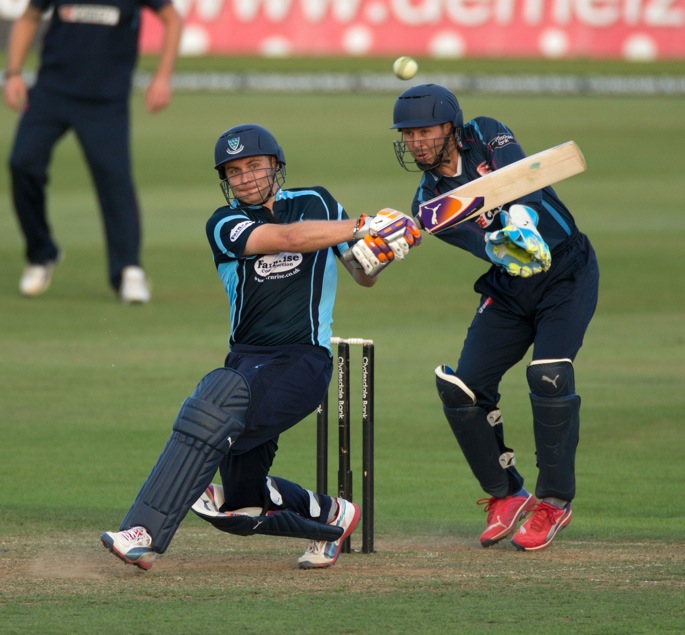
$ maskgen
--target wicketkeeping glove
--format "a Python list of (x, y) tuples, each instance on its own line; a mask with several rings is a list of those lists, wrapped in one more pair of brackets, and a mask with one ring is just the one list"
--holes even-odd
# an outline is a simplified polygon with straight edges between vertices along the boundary
[(402, 260), (411, 248), (420, 245), (422, 240), (420, 231), (413, 219), (399, 211), (389, 208), (384, 208), (373, 217), (361, 215), (355, 236), (361, 238), (368, 235), (381, 238), (388, 244), (397, 260)]
[(387, 243), (381, 238), (367, 235), (352, 246), (351, 250), (355, 258), (369, 277), (373, 277), (377, 275), (394, 259), (394, 255), (393, 251)]
[(508, 212), (502, 212), (502, 219), (503, 229), (485, 234), (486, 246), (486, 252), (491, 261), (501, 267), (513, 276), (527, 277), (547, 271), (551, 265), (551, 256), (549, 248), (536, 228), (538, 217), (537, 213), (529, 207), (519, 204), (511, 206)]

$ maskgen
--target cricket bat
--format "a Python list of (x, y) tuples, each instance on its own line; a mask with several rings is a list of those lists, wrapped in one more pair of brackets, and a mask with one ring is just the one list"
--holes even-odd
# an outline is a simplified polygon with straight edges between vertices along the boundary
[(421, 204), (416, 218), (421, 226), (429, 233), (434, 234), (459, 224), (520, 197), (585, 171), (586, 163), (581, 150), (574, 141), (569, 141), (522, 159), (485, 175), (466, 184)]

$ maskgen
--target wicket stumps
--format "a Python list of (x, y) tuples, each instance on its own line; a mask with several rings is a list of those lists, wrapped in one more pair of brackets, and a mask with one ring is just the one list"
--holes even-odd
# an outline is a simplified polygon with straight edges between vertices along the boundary
[[(361, 346), (361, 396), (362, 442), (362, 553), (373, 553), (374, 549), (374, 361), (374, 341), (364, 339), (331, 337), (331, 346), (337, 346), (337, 408), (338, 430), (338, 491), (337, 495), (349, 501), (353, 501), (353, 475), (351, 467), (350, 432), (351, 405), (350, 400), (350, 346)], [(328, 391), (317, 411), (317, 492), (328, 493)], [(341, 552), (350, 553), (350, 538), (346, 538)]]

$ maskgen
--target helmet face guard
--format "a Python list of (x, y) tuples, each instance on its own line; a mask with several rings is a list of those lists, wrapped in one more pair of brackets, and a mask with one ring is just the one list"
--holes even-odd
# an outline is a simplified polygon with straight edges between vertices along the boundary
[[(255, 156), (274, 156), (277, 164), (272, 168), (271, 173), (267, 175), (267, 186), (260, 189), (261, 201), (253, 204), (263, 204), (284, 184), (286, 175), (284, 152), (272, 134), (264, 127), (254, 124), (244, 124), (232, 128), (224, 132), (216, 142), (214, 151), (215, 167), (220, 178), (222, 191), (229, 205), (236, 200), (241, 201), (233, 193), (229, 182), (225, 175), (224, 166), (227, 162), (237, 159)], [(255, 172), (255, 181), (260, 180)]]
[[(260, 200), (248, 203), (240, 199), (234, 192), (230, 184), (229, 179), (223, 178), (220, 183), (221, 189), (228, 204), (232, 205), (234, 201), (250, 205), (262, 205), (272, 197), (278, 189), (282, 187), (285, 181), (285, 166), (279, 165), (270, 169), (266, 174), (267, 170), (261, 169), (252, 173), (260, 194)], [(266, 184), (260, 187), (259, 180), (266, 177)], [(265, 171), (264, 177), (260, 177), (258, 172)]]
[(436, 168), (441, 165), (449, 153), (451, 142), (454, 141), (454, 147), (458, 147), (458, 136), (457, 132), (454, 128), (448, 135), (429, 140), (423, 141), (424, 145), (432, 141), (436, 159), (430, 163), (422, 163), (415, 159), (406, 142), (402, 139), (398, 139), (393, 141), (395, 155), (401, 167), (409, 172), (418, 172), (427, 171)]
[(463, 115), (457, 99), (450, 91), (442, 86), (434, 84), (422, 84), (410, 88), (402, 93), (396, 101), (393, 113), (393, 124), (391, 128), (401, 131), (408, 128), (425, 128), (451, 122), (453, 129), (449, 135), (435, 139), (436, 160), (430, 164), (424, 164), (414, 160), (406, 144), (402, 139), (394, 141), (395, 154), (401, 166), (408, 171), (424, 171), (432, 169), (441, 164), (449, 151), (452, 140), (458, 148), (463, 126)]

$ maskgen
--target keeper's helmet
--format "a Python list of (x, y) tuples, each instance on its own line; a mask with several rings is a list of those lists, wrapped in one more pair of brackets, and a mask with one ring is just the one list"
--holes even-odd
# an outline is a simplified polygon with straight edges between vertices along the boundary
[(463, 126), (463, 115), (457, 99), (454, 94), (444, 87), (436, 84), (420, 84), (412, 87), (403, 92), (396, 101), (394, 108), (392, 129), (416, 128), (436, 125), (450, 121), (459, 132)]
[(402, 93), (395, 102), (392, 129), (402, 130), (412, 128), (422, 128), (451, 123), (452, 128), (447, 135), (435, 140), (436, 160), (428, 165), (415, 161), (407, 145), (402, 138), (393, 142), (396, 157), (401, 166), (408, 171), (425, 171), (436, 168), (445, 160), (451, 148), (460, 146), (463, 126), (463, 114), (455, 95), (444, 87), (436, 84), (421, 84), (410, 88)]
[[(226, 163), (235, 159), (261, 155), (274, 156), (278, 164), (274, 170), (272, 185), (277, 183), (280, 188), (285, 181), (286, 171), (285, 167), (286, 162), (283, 150), (269, 130), (256, 124), (242, 124), (226, 130), (218, 139), (215, 145), (214, 154), (215, 168), (218, 172), (222, 189), (229, 205), (234, 198), (222, 167)], [(273, 194), (273, 186), (272, 188), (265, 200)]]

